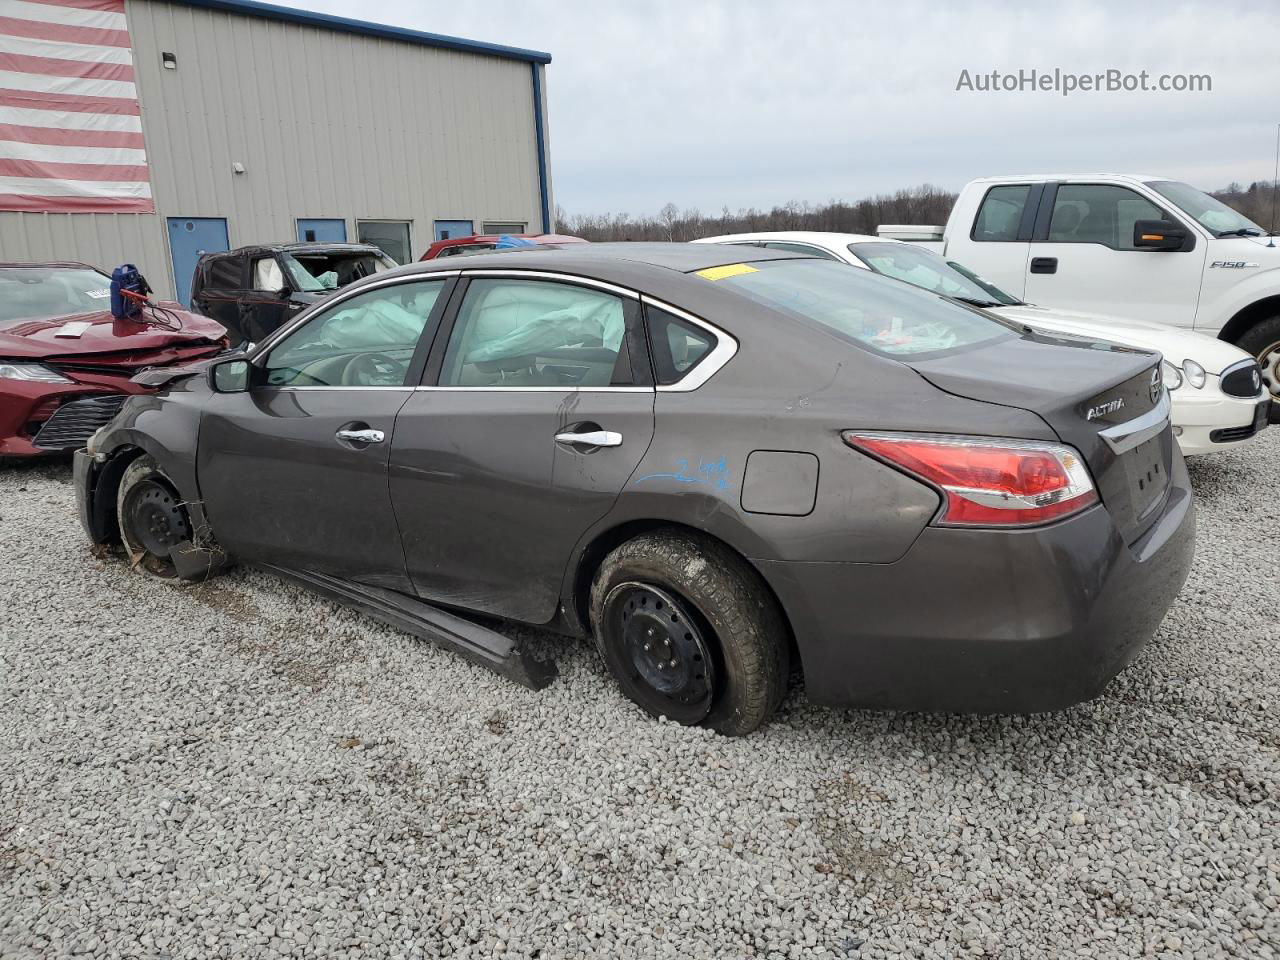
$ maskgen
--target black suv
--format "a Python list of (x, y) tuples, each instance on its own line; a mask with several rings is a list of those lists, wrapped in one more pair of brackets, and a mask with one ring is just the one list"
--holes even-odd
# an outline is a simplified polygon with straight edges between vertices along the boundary
[(196, 265), (192, 287), (192, 308), (224, 325), (233, 345), (260, 341), (296, 313), (347, 283), (396, 267), (397, 263), (375, 246), (366, 244), (296, 242), (245, 246), (230, 251), (203, 255)]

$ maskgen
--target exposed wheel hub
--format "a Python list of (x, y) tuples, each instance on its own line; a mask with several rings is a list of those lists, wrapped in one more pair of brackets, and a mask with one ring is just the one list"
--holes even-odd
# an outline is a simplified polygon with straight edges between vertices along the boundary
[(1272, 344), (1261, 351), (1257, 357), (1263, 381), (1273, 398), (1280, 398), (1280, 342)]
[(710, 650), (697, 621), (683, 603), (665, 591), (650, 584), (624, 583), (612, 589), (606, 601), (607, 617), (620, 642), (624, 670), (628, 672), (633, 695), (646, 709), (682, 723), (695, 723), (704, 718), (710, 710), (714, 689), (714, 666)]
[(130, 494), (126, 512), (131, 538), (149, 554), (167, 559), (173, 546), (190, 539), (190, 527), (179, 501), (173, 493), (161, 484), (148, 481), (138, 485)]

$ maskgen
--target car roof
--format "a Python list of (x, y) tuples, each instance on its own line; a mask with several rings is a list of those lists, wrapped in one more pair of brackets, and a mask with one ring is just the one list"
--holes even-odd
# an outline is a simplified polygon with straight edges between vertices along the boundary
[(295, 241), (288, 242), (249, 244), (229, 250), (203, 255), (211, 259), (260, 253), (288, 252), (293, 254), (304, 253), (357, 252), (381, 252), (380, 248), (368, 243)]
[(96, 266), (76, 261), (60, 261), (51, 260), (47, 261), (0, 261), (0, 269), (7, 268), (44, 268), (67, 269), (87, 269), (96, 272), (102, 272)]
[(1168, 177), (1137, 174), (1090, 172), (1088, 173), (1062, 173), (1015, 175), (996, 175), (977, 178), (972, 182), (979, 183), (1059, 181), (1112, 180), (1127, 182), (1167, 181)]
[(692, 242), (699, 243), (728, 243), (751, 240), (762, 241), (778, 241), (807, 242), (821, 245), (828, 244), (841, 248), (849, 243), (870, 242), (878, 242), (885, 238), (861, 234), (817, 231), (762, 231), (714, 236), (700, 239)]
[(436, 241), (432, 246), (457, 246), (496, 242), (504, 237), (508, 237), (528, 240), (537, 243), (584, 243), (589, 242), (575, 236), (550, 233), (509, 233), (507, 234), (480, 234), (449, 238)]
[(681, 274), (692, 273), (712, 267), (779, 259), (804, 259), (803, 255), (788, 251), (778, 251), (757, 247), (735, 247), (711, 244), (641, 242), (571, 244), (556, 248), (515, 249), (469, 256), (463, 260), (451, 259), (422, 261), (398, 268), (391, 273), (421, 273), (492, 268), (522, 270), (551, 270), (605, 279), (622, 267), (642, 267), (659, 268)]

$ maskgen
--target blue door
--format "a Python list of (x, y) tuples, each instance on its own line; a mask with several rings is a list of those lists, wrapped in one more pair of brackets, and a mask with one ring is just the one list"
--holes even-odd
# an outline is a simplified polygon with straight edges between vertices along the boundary
[(297, 237), (299, 241), (312, 242), (344, 243), (347, 239), (346, 222), (342, 219), (309, 219), (299, 218), (297, 222)]
[(436, 220), (435, 225), (435, 241), (468, 236), (474, 235), (473, 221), (467, 220)]
[(226, 218), (196, 218), (170, 217), (167, 221), (170, 252), (177, 299), (185, 306), (189, 307), (194, 268), (200, 256), (205, 253), (223, 252), (229, 249)]

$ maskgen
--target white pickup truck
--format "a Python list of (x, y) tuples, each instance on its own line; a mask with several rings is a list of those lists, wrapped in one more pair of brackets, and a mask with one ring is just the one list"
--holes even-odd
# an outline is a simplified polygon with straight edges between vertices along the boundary
[(1238, 345), (1257, 358), (1272, 396), (1280, 398), (1280, 238), (1203, 192), (1184, 183), (1153, 176), (1102, 174), (1007, 176), (977, 179), (964, 186), (945, 226), (882, 225), (877, 232), (881, 237), (922, 243), (980, 273), (1021, 299), (1042, 305), (1165, 323), (1193, 329)]

